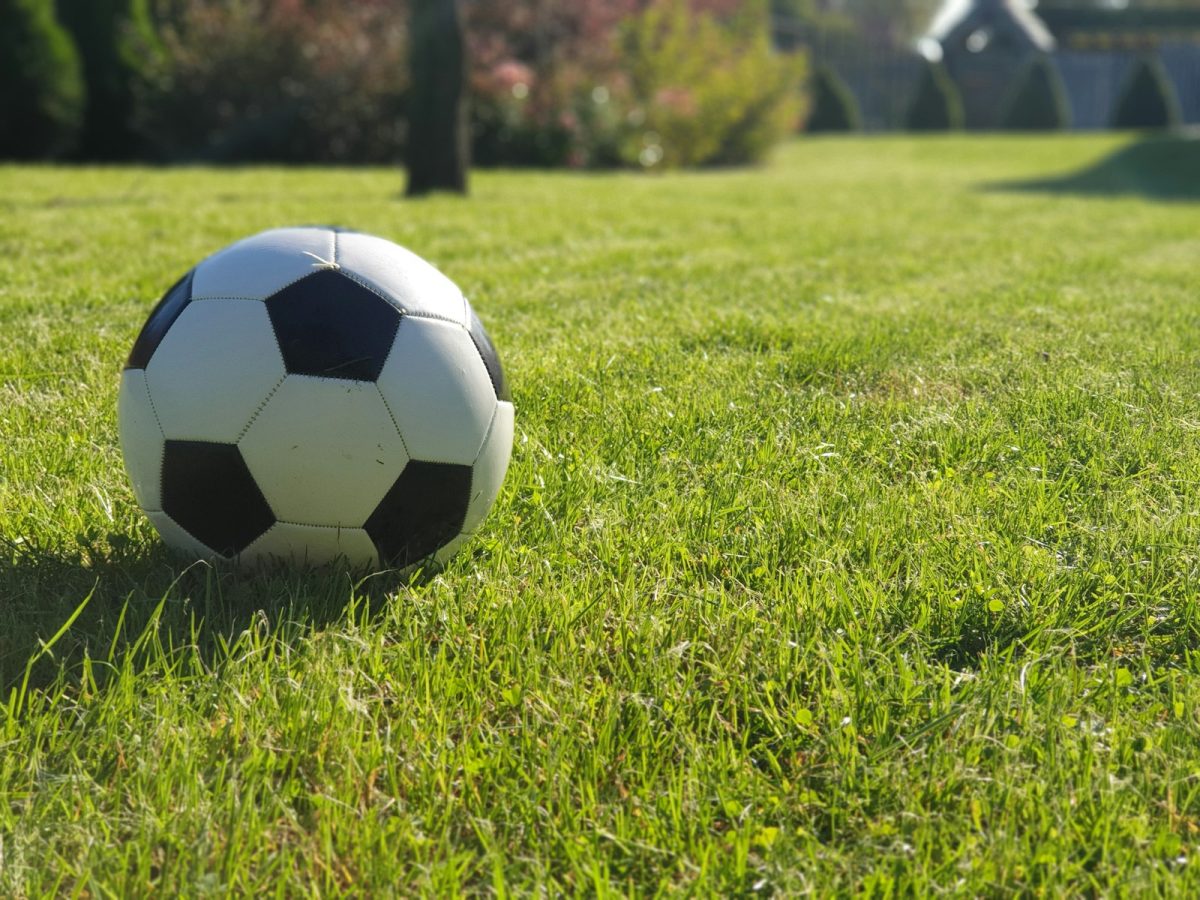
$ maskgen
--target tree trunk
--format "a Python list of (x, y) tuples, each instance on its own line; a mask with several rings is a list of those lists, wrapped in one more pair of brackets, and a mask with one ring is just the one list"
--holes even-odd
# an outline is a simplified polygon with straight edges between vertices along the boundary
[(467, 192), (467, 171), (469, 163), (466, 92), (466, 65), (462, 24), (457, 0), (413, 0), (410, 28), (410, 54), (411, 78), (408, 141), (408, 196), (417, 196), (437, 191)]

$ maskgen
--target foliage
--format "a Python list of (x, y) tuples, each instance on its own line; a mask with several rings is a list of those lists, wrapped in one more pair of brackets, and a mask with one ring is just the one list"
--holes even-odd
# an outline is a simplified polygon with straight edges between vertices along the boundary
[[(1128, 142), (1108, 135), (933, 141), (887, 136), (790, 142), (769, 168), (635, 179), (619, 174), (478, 173), (473, 203), (440, 197), (398, 209), (396, 170), (1, 169), (5, 250), (0, 259), (0, 744), (0, 897), (571, 896), (1194, 896), (1200, 761), (1199, 443), (1196, 439), (1196, 205), (979, 190), (979, 185), (1080, 169)], [(493, 513), (445, 571), (417, 580), (287, 570), (250, 575), (173, 560), (137, 511), (117, 449), (116, 375), (156, 295), (206, 253), (272, 224), (339, 221), (395, 239), (433, 260), (466, 291), (497, 343), (516, 394), (517, 438), (507, 482)]]
[(849, 87), (831, 67), (822, 65), (815, 68), (810, 88), (812, 108), (805, 127), (809, 133), (843, 132), (860, 130), (861, 119), (857, 101)]
[[(791, 127), (800, 105), (796, 88), (802, 72), (800, 61), (771, 53), (765, 6), (722, 0), (655, 2), (642, 12), (643, 0), (586, 0), (574, 3), (501, 1), (466, 5), (473, 162), (485, 165), (593, 166), (715, 163), (753, 161)], [(403, 154), (404, 36), (394, 31), (400, 8), (381, 0), (348, 6), (328, 0), (246, 0), (235, 5), (212, 0), (158, 0), (162, 51), (140, 93), (140, 128), (167, 158), (315, 160), (387, 160)], [(656, 137), (668, 132), (693, 145), (689, 136), (704, 133), (703, 143), (661, 159)], [(675, 36), (653, 34), (655, 20)]]
[(626, 22), (621, 33), (621, 68), (627, 74), (633, 106), (628, 119), (635, 127), (620, 149), (625, 162), (667, 167), (758, 162), (781, 137), (795, 129), (801, 110), (800, 86), (805, 68), (803, 57), (776, 54), (770, 46), (765, 4), (747, 4), (731, 21), (719, 22), (714, 15), (693, 13), (684, 0), (662, 0)]
[(1135, 63), (1116, 103), (1112, 118), (1113, 128), (1125, 130), (1157, 130), (1173, 128), (1179, 125), (1181, 118), (1179, 102), (1173, 83), (1160, 62), (1155, 58), (1142, 58)]
[(252, 0), (231, 4), (215, 0), (174, 0), (159, 7), (161, 53), (157, 55), (139, 92), (139, 129), (162, 157), (173, 159), (384, 162), (397, 160), (402, 155), (406, 44), (405, 19), (388, 0), (367, 0), (348, 5), (329, 0)]
[(1050, 131), (1066, 129), (1070, 124), (1070, 110), (1063, 81), (1057, 69), (1046, 56), (1037, 56), (1019, 76), (1002, 116), (1001, 127), (1008, 130), (1029, 131)]
[(56, 21), (51, 0), (0, 0), (0, 158), (30, 159), (63, 155), (73, 147), (82, 121), (84, 94), (78, 57), (68, 37)]
[[(604, 166), (623, 164), (645, 166), (746, 162), (757, 159), (791, 126), (800, 106), (796, 89), (803, 69), (798, 59), (771, 53), (765, 6), (718, 0), (670, 0), (648, 4), (626, 1), (570, 4), (483, 3), (472, 9), (474, 157), (481, 164)], [(669, 132), (673, 143), (687, 152), (664, 152), (663, 136)]]
[(905, 126), (912, 131), (935, 131), (956, 130), (962, 127), (964, 118), (962, 98), (957, 86), (950, 77), (942, 64), (925, 61), (911, 102), (905, 116)]
[(473, 161), (481, 165), (603, 167), (621, 164), (620, 141), (631, 129), (626, 117), (629, 108), (627, 88), (618, 74), (595, 83), (574, 66), (535, 78), (530, 70), (514, 63), (499, 68), (491, 80), (495, 87), (478, 91), (479, 81), (472, 106)]
[(483, 165), (592, 166), (617, 164), (617, 145), (624, 126), (623, 84), (615, 53), (614, 34), (620, 22), (636, 10), (636, 0), (583, 0), (577, 3), (490, 2), (470, 5), (468, 19), (472, 100), (473, 160)]
[(134, 93), (147, 53), (154, 50), (154, 40), (147, 0), (57, 0), (58, 17), (70, 34), (80, 56), (86, 89), (86, 103), (77, 153), (84, 158), (100, 160), (117, 160), (138, 156), (140, 141), (134, 129)]

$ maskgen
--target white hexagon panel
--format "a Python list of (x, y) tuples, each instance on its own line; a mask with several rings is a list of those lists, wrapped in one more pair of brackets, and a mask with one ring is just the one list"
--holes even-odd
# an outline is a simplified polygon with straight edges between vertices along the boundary
[(418, 256), (388, 240), (356, 232), (338, 232), (336, 258), (343, 271), (396, 302), (401, 311), (409, 314), (444, 319), (465, 326), (467, 322), (467, 305), (462, 293), (455, 284), (435, 267)]
[(215, 551), (173, 520), (165, 511), (146, 511), (147, 516), (165, 542), (173, 548), (189, 556), (197, 558), (208, 558), (221, 557), (221, 552)]
[(286, 522), (276, 522), (270, 529), (242, 552), (239, 558), (241, 562), (260, 563), (283, 562), (305, 567), (324, 565), (342, 559), (351, 560), (360, 566), (378, 564), (378, 556), (372, 540), (363, 529), (303, 525)]
[(472, 533), (477, 529), (497, 498), (508, 468), (514, 436), (515, 421), (513, 403), (501, 400), (497, 405), (496, 413), (483, 446), (474, 465), (470, 499), (462, 529), (464, 533)]
[(161, 471), (164, 448), (164, 437), (159, 426), (146, 383), (146, 372), (140, 369), (127, 369), (122, 374), (118, 400), (118, 418), (123, 456), (138, 504), (145, 511), (161, 510)]
[(477, 457), (496, 409), (496, 393), (484, 361), (469, 332), (463, 327), (444, 321), (406, 316), (402, 318), (390, 353), (378, 378), (378, 386), (392, 413), (411, 458), (471, 466)]
[(238, 242), (205, 259), (196, 266), (191, 291), (191, 299), (264, 299), (316, 270), (332, 266), (335, 260), (334, 233), (329, 228), (284, 228), (267, 231)]
[(145, 369), (149, 390), (165, 436), (171, 439), (235, 442), (263, 401), (287, 375), (265, 303), (255, 300), (194, 300), (185, 307), (165, 335)]
[(250, 471), (277, 520), (295, 524), (357, 528), (363, 525), (409, 462), (405, 446), (375, 384), (365, 381), (323, 378), (291, 374), (285, 380), (255, 418), (238, 445)]

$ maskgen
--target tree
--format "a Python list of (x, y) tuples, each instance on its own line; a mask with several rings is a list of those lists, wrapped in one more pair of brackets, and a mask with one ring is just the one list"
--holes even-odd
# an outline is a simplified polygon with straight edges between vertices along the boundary
[(58, 18), (71, 36), (81, 59), (86, 92), (83, 123), (77, 152), (84, 158), (102, 160), (126, 159), (136, 155), (140, 141), (133, 128), (134, 82), (140, 74), (139, 56), (154, 42), (146, 0), (57, 0)]
[(810, 133), (844, 132), (861, 130), (861, 123), (857, 101), (849, 88), (833, 69), (827, 66), (819, 66), (815, 69), (811, 87), (813, 108), (806, 124), (806, 130)]
[(1179, 103), (1173, 84), (1159, 61), (1152, 58), (1145, 58), (1136, 63), (1118, 100), (1113, 116), (1113, 128), (1125, 130), (1161, 130), (1178, 126), (1181, 118)]
[(905, 117), (905, 126), (913, 131), (940, 131), (961, 129), (963, 122), (963, 106), (960, 92), (941, 64), (925, 61), (914, 96)]
[(1008, 130), (1027, 131), (1061, 130), (1069, 126), (1070, 114), (1064, 85), (1057, 70), (1048, 58), (1039, 55), (1025, 70), (1019, 78), (1001, 119), (1001, 127)]
[(78, 58), (67, 35), (55, 20), (51, 0), (0, 0), (0, 114), (0, 157), (28, 159), (59, 156), (72, 149), (81, 123), (84, 95)]
[(440, 190), (466, 193), (469, 155), (466, 92), (466, 60), (463, 30), (457, 0), (413, 0), (410, 31), (411, 88), (408, 139), (408, 196), (417, 196)]

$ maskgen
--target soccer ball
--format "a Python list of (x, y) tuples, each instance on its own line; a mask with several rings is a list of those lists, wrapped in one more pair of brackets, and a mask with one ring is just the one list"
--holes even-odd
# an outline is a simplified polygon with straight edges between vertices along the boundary
[(138, 503), (167, 544), (194, 557), (249, 563), (277, 559), (310, 565), (342, 560), (354, 567), (409, 567), (430, 558), (442, 563), (476, 530), (497, 496), (510, 459), (515, 413), (496, 351), (461, 290), (430, 264), (394, 243), (371, 235), (328, 228), (289, 228), (267, 231), (234, 244), (199, 263), (164, 295), (138, 336), (123, 372), (119, 396), (119, 422), (123, 455)]

